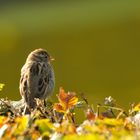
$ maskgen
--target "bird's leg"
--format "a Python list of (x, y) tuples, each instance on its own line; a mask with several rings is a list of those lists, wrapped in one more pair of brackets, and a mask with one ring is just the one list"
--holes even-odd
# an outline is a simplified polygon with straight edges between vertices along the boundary
[(26, 103), (22, 114), (23, 115), (27, 114), (26, 113), (27, 106)]
[(22, 115), (31, 114), (31, 111), (26, 103), (25, 104), (25, 105)]
[(46, 108), (46, 102), (44, 98), (43, 103), (44, 101), (44, 105)]

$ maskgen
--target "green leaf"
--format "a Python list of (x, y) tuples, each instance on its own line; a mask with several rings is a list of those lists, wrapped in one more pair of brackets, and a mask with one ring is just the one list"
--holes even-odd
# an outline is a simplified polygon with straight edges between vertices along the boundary
[(39, 128), (40, 132), (43, 133), (45, 132), (46, 134), (46, 132), (51, 133), (54, 127), (52, 123), (47, 119), (42, 119), (40, 120), (36, 120), (35, 123)]

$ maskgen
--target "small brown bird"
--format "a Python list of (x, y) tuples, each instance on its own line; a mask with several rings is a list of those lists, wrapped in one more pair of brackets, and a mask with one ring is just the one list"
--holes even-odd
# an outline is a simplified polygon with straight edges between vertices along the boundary
[(25, 113), (29, 113), (30, 111), (28, 110), (35, 109), (36, 107), (36, 103), (35, 98), (42, 99), (40, 100), (45, 100), (53, 91), (55, 83), (54, 71), (50, 63), (53, 60), (46, 50), (42, 49), (36, 49), (29, 54), (25, 63), (21, 70), (20, 87), (20, 93), (26, 105)]

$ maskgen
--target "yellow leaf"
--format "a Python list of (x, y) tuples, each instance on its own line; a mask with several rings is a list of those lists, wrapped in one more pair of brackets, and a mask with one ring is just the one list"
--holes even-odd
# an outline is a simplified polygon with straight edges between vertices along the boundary
[(65, 112), (64, 108), (63, 107), (60, 103), (55, 103), (53, 108), (58, 112)]
[(0, 83), (0, 91), (2, 91), (2, 90), (5, 85), (5, 84)]
[(137, 112), (138, 111), (140, 111), (140, 103), (136, 105), (133, 110)]
[(71, 92), (66, 93), (62, 87), (61, 86), (58, 97), (59, 103), (60, 104), (57, 104), (53, 107), (55, 107), (57, 111), (58, 108), (59, 112), (61, 111), (62, 113), (62, 110), (65, 111), (68, 109), (70, 109), (77, 104), (78, 100), (78, 99), (75, 95), (75, 93)]

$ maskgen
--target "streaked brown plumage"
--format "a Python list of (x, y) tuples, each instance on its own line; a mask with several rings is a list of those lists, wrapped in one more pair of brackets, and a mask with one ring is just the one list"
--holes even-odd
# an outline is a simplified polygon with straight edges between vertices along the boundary
[(51, 62), (51, 58), (49, 54), (43, 49), (36, 49), (29, 54), (25, 63), (21, 70), (20, 87), (20, 93), (24, 100), (26, 104), (28, 109), (35, 109), (36, 105), (35, 98), (37, 98), (45, 100), (52, 92), (54, 87), (55, 81), (53, 69), (50, 63)]

